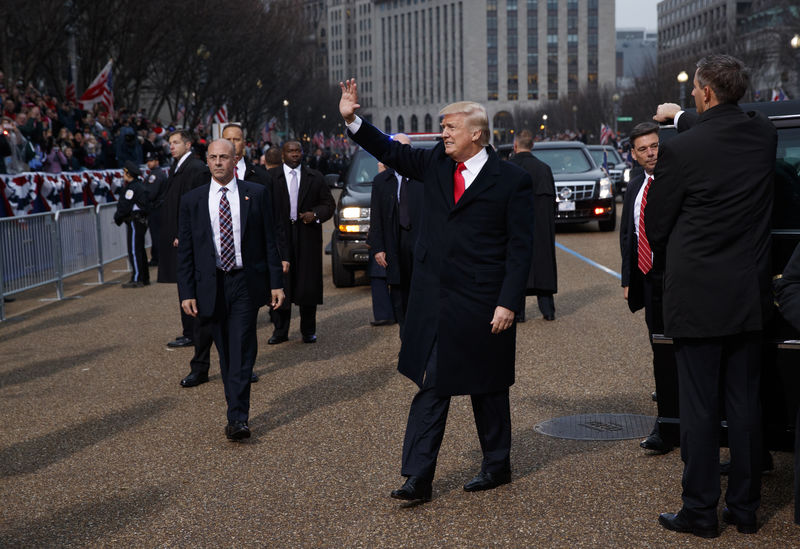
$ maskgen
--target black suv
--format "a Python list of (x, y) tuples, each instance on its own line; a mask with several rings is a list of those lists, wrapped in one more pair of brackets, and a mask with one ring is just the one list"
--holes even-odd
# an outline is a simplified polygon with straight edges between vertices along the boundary
[(608, 174), (614, 186), (615, 194), (619, 196), (623, 196), (630, 178), (630, 168), (620, 155), (614, 146), (607, 145), (586, 145), (596, 164), (605, 170)]
[[(359, 149), (353, 156), (349, 167), (344, 176), (344, 184), (333, 217), (334, 226), (331, 243), (332, 276), (334, 285), (338, 287), (347, 287), (355, 285), (355, 271), (367, 269), (369, 252), (366, 240), (370, 225), (370, 205), (372, 182), (378, 171), (377, 160), (363, 149)], [(426, 134), (409, 134), (413, 146), (421, 148), (433, 148), (441, 134)]]

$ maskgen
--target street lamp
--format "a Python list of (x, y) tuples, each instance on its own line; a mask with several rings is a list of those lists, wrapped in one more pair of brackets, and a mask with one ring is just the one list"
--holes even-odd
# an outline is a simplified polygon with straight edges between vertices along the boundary
[(578, 109), (577, 105), (573, 105), (572, 107), (573, 117), (573, 130), (577, 132), (578, 131), (577, 120), (577, 113)]
[[(800, 48), (800, 34), (795, 34), (791, 40), (790, 39), (790, 44), (793, 49), (797, 49)], [(800, 90), (800, 66), (799, 64), (796, 70), (796, 75), (797, 87), (794, 94), (797, 94)]]
[(283, 104), (285, 111), (285, 133), (286, 131), (285, 141), (288, 141), (289, 137), (289, 113), (288, 111), (289, 101), (286, 99), (283, 100)]
[(681, 71), (677, 76), (677, 80), (680, 85), (680, 103), (681, 107), (684, 107), (685, 99), (685, 93), (686, 83), (688, 80), (688, 75), (686, 71)]
[(618, 126), (619, 108), (620, 94), (614, 93), (612, 97), (614, 117), (614, 135), (616, 136), (618, 132)]
[(546, 126), (548, 118), (548, 114), (543, 114), (542, 117), (543, 122), (541, 128), (543, 131), (543, 136), (546, 140), (547, 135), (546, 132)]

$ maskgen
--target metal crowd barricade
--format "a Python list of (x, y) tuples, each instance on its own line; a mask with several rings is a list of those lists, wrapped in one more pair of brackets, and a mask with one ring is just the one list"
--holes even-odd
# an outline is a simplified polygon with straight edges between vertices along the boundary
[[(127, 256), (126, 235), (125, 226), (117, 226), (113, 220), (116, 203), (98, 205), (46, 213), (0, 219), (0, 321), (5, 319), (4, 297), (50, 283), (56, 283), (57, 299), (63, 299), (63, 278), (96, 268), (98, 272), (98, 283), (104, 283), (104, 265)], [(149, 232), (145, 245), (150, 246)]]

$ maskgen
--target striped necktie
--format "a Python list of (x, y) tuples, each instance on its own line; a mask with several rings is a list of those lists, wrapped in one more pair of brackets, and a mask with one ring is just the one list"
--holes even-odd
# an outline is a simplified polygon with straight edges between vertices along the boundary
[(222, 187), (220, 190), (222, 194), (219, 205), (220, 245), (220, 258), (222, 269), (227, 272), (235, 267), (235, 252), (231, 211), (227, 195), (228, 188)]
[(652, 252), (645, 231), (645, 209), (647, 202), (647, 197), (653, 178), (649, 177), (642, 196), (641, 207), (639, 217), (638, 257), (638, 266), (642, 273), (647, 274), (652, 268)]

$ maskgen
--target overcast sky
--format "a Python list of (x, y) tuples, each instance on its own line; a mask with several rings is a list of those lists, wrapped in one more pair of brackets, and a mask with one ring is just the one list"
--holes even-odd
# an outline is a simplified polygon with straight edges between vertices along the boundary
[(657, 31), (657, 12), (656, 7), (659, 0), (615, 0), (616, 28), (643, 28), (653, 31)]

